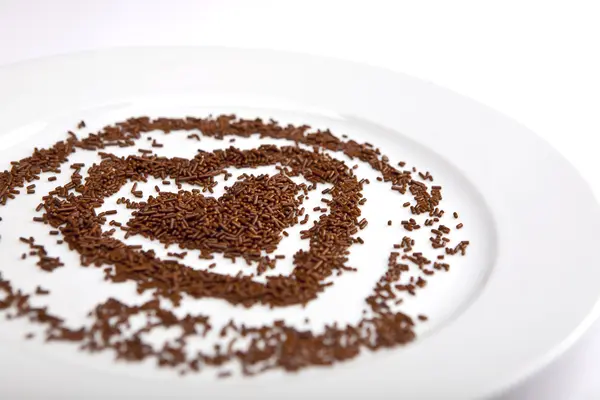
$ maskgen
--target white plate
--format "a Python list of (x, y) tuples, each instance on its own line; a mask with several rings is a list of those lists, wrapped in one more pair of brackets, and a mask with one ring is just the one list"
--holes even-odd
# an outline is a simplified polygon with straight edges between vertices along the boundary
[[(116, 365), (109, 355), (92, 356), (75, 351), (75, 346), (22, 340), (29, 328), (24, 322), (2, 322), (0, 352), (0, 383), (3, 398), (17, 398), (143, 396), (280, 399), (285, 398), (476, 398), (498, 393), (542, 367), (573, 343), (597, 315), (600, 279), (595, 251), (600, 235), (600, 218), (597, 205), (586, 183), (558, 153), (521, 125), (470, 100), (431, 84), (381, 69), (322, 58), (274, 52), (209, 48), (137, 48), (99, 51), (49, 58), (8, 66), (0, 70), (0, 159), (3, 169), (33, 149), (59, 141), (76, 122), (85, 118), (90, 131), (134, 115), (187, 116), (233, 112), (246, 117), (271, 117), (282, 122), (305, 123), (381, 147), (394, 164), (402, 160), (432, 172), (444, 189), (446, 211), (458, 210), (466, 227), (458, 233), (471, 241), (468, 256), (453, 264), (451, 272), (433, 278), (424, 293), (405, 305), (407, 312), (429, 314), (430, 322), (418, 325), (418, 340), (402, 348), (365, 355), (329, 369), (312, 368), (297, 374), (270, 373), (259, 377), (218, 380), (206, 373), (182, 378), (149, 365)], [(314, 329), (333, 319), (339, 322), (357, 321), (360, 303), (385, 267), (389, 246), (404, 234), (398, 226), (387, 228), (386, 220), (404, 218), (397, 198), (390, 199), (389, 187), (375, 184), (364, 190), (369, 200), (363, 210), (370, 222), (363, 234), (368, 243), (350, 255), (359, 272), (342, 276), (333, 288), (307, 308), (272, 311), (262, 309), (242, 310), (213, 300), (191, 303), (190, 308), (254, 323), (280, 317), (297, 324), (309, 315)], [(44, 227), (30, 221), (39, 196), (21, 196), (1, 209), (0, 270), (15, 283), (29, 291), (39, 283), (52, 289), (51, 307), (74, 321), (106, 295), (133, 299), (133, 286), (103, 284), (100, 271), (79, 268), (76, 255), (58, 246), (48, 248), (67, 262), (68, 266), (50, 275), (37, 272), (33, 260), (17, 260), (24, 249), (16, 239), (23, 234), (50, 241)], [(171, 135), (164, 154), (191, 156), (197, 149)], [(237, 141), (239, 147), (255, 147), (257, 138)], [(203, 140), (202, 147), (218, 148), (224, 143)], [(291, 252), (298, 243), (291, 239), (281, 248)], [(41, 194), (51, 186), (41, 179), (37, 191)], [(357, 171), (374, 181), (372, 172), (362, 167)], [(88, 156), (81, 151), (69, 161)]]

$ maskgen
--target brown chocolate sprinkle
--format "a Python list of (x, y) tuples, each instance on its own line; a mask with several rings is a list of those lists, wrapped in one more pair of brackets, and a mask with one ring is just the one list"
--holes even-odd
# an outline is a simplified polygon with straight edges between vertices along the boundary
[(170, 252), (166, 255), (169, 256), (174, 257), (180, 259), (184, 259), (187, 254), (187, 252), (178, 253)]
[(45, 289), (38, 285), (35, 292), (36, 295), (48, 295), (50, 293), (49, 290)]
[[(186, 354), (186, 337), (205, 334), (212, 329), (207, 316), (187, 314), (181, 318), (162, 306), (168, 301), (176, 307), (184, 294), (193, 298), (213, 297), (247, 307), (257, 304), (279, 307), (307, 304), (333, 284), (328, 277), (357, 269), (347, 265), (350, 245), (365, 242), (355, 235), (369, 223), (361, 214), (360, 206), (367, 202), (361, 192), (368, 179), (358, 179), (346, 164), (317, 149), (336, 151), (364, 162), (380, 173), (378, 180), (390, 184), (393, 192), (412, 196), (414, 202), (405, 202), (414, 216), (424, 214), (437, 223), (445, 212), (438, 207), (442, 199), (440, 186), (429, 189), (425, 183), (413, 179), (411, 171), (398, 171), (372, 145), (341, 140), (328, 131), (309, 132), (307, 126), (280, 126), (274, 121), (246, 120), (224, 115), (214, 118), (132, 118), (79, 140), (74, 134), (46, 149), (35, 149), (30, 157), (11, 163), (11, 169), (0, 174), (0, 206), (20, 195), (19, 187), (32, 192), (31, 182), (44, 172), (58, 173), (71, 154), (79, 150), (97, 151), (102, 160), (90, 167), (85, 181), (79, 173), (83, 165), (74, 164), (71, 181), (43, 196), (43, 215), (34, 219), (61, 233), (69, 248), (78, 252), (82, 266), (104, 267), (106, 281), (115, 282), (134, 281), (140, 293), (151, 290), (156, 297), (140, 306), (131, 306), (110, 298), (90, 312), (93, 325), (76, 329), (67, 328), (61, 318), (53, 315), (44, 307), (33, 307), (28, 296), (0, 277), (0, 290), (5, 293), (0, 309), (15, 311), (14, 315), (47, 325), (46, 340), (79, 341), (83, 350), (94, 352), (112, 349), (120, 360), (139, 361), (154, 357), (160, 366), (177, 367), (182, 373), (199, 370), (204, 366), (221, 366), (237, 359), (244, 374), (251, 375), (277, 368), (293, 371), (316, 365), (330, 365), (356, 357), (364, 349), (375, 350), (404, 344), (414, 340), (413, 319), (390, 308), (402, 302), (402, 291), (414, 295), (428, 283), (421, 277), (406, 284), (397, 283), (411, 262), (428, 275), (429, 258), (413, 251), (414, 240), (405, 236), (388, 258), (388, 269), (365, 300), (373, 314), (357, 323), (343, 327), (331, 324), (321, 333), (293, 328), (280, 321), (265, 326), (249, 327), (230, 321), (222, 332), (235, 334), (227, 346), (216, 345), (213, 353)], [(307, 223), (309, 217), (301, 206), (307, 193), (321, 183), (331, 183), (326, 207), (317, 210), (325, 213), (299, 234), (310, 246), (293, 254), (291, 275), (268, 276), (265, 283), (254, 282), (252, 274), (231, 276), (210, 271), (217, 265), (213, 262), (207, 270), (196, 270), (174, 260), (161, 260), (155, 253), (121, 242), (102, 230), (106, 224), (123, 228), (126, 237), (139, 235), (184, 249), (199, 250), (201, 259), (212, 259), (214, 253), (256, 265), (258, 275), (274, 267), (282, 255), (271, 256), (289, 227)], [(255, 133), (265, 138), (286, 139), (315, 148), (311, 152), (296, 146), (263, 145), (252, 150), (228, 149), (209, 152), (201, 150), (191, 159), (161, 157), (148, 151), (122, 158), (106, 152), (107, 146), (130, 147), (145, 133), (158, 130), (167, 133), (175, 131), (197, 131), (220, 140), (227, 136), (249, 137)], [(142, 198), (136, 182), (146, 182), (151, 176), (167, 185), (173, 180), (180, 190), (183, 182), (197, 187), (191, 191), (160, 192), (139, 203), (120, 198), (118, 202), (133, 210), (132, 217), (124, 226), (105, 218), (115, 212), (96, 213), (102, 203), (129, 182), (133, 182), (132, 195)], [(279, 165), (280, 173), (273, 175), (242, 175), (219, 199), (202, 195), (213, 192), (217, 176), (231, 177), (226, 168), (246, 168)], [(181, 337), (157, 351), (141, 337), (159, 326), (181, 327)], [(49, 273), (64, 264), (52, 257), (32, 238), (20, 238), (39, 259), (38, 266)], [(448, 255), (465, 254), (468, 240), (446, 248), (448, 228), (440, 224), (435, 237)], [(123, 336), (122, 331), (136, 315), (153, 315), (157, 320), (141, 328), (130, 337)], [(401, 222), (409, 232), (421, 227), (414, 218)], [(250, 339), (242, 350), (234, 350), (235, 336)], [(311, 185), (297, 185), (289, 178), (302, 175)], [(434, 270), (449, 269), (449, 264), (434, 262)], [(423, 181), (434, 180), (428, 172), (419, 174)], [(170, 252), (172, 257), (183, 258), (187, 254)], [(187, 137), (201, 140), (195, 132)], [(151, 147), (162, 147), (154, 139)], [(45, 291), (38, 286), (37, 295)], [(229, 370), (218, 375), (230, 375)]]

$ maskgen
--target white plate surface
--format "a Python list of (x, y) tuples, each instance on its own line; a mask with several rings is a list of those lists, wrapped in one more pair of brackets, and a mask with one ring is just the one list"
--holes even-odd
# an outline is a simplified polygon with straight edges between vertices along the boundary
[[(149, 364), (133, 365), (115, 364), (109, 354), (93, 356), (77, 352), (74, 345), (23, 341), (23, 334), (32, 328), (22, 321), (0, 323), (0, 383), (2, 398), (79, 398), (119, 396), (167, 396), (171, 398), (355, 398), (468, 399), (497, 393), (543, 366), (579, 337), (597, 314), (600, 280), (595, 247), (600, 237), (600, 214), (590, 189), (569, 164), (543, 141), (515, 122), (472, 101), (422, 81), (380, 69), (328, 59), (273, 52), (208, 48), (140, 48), (99, 51), (37, 60), (0, 69), (0, 161), (4, 170), (10, 161), (27, 156), (34, 146), (42, 147), (58, 141), (83, 118), (90, 132), (129, 117), (143, 115), (177, 117), (227, 113), (327, 128), (361, 142), (368, 141), (381, 148), (394, 165), (400, 159), (432, 173), (444, 189), (444, 209), (459, 212), (466, 227), (452, 236), (471, 240), (468, 256), (452, 262), (452, 271), (434, 277), (424, 292), (402, 306), (409, 314), (426, 313), (431, 321), (417, 326), (418, 340), (404, 347), (366, 355), (328, 369), (312, 368), (297, 374), (270, 373), (259, 377), (218, 380), (210, 373), (180, 377)], [(100, 270), (78, 268), (78, 257), (61, 246), (52, 246), (45, 227), (30, 221), (40, 196), (22, 196), (0, 209), (0, 270), (19, 287), (30, 290), (40, 283), (56, 294), (48, 297), (52, 308), (76, 324), (92, 306), (108, 296), (134, 300), (134, 286), (104, 284)], [(279, 318), (298, 325), (308, 316), (315, 330), (330, 322), (357, 322), (361, 303), (385, 268), (389, 247), (404, 235), (400, 226), (387, 227), (387, 219), (401, 220), (407, 215), (397, 196), (391, 196), (389, 186), (375, 182), (363, 192), (369, 200), (362, 209), (370, 224), (361, 235), (367, 244), (351, 251), (350, 260), (360, 271), (340, 277), (332, 289), (305, 308), (243, 310), (214, 300), (188, 301), (187, 308), (255, 324)], [(68, 264), (51, 275), (38, 272), (32, 260), (18, 260), (24, 250), (16, 238), (29, 235), (46, 240), (47, 247)], [(204, 140), (195, 147), (173, 135), (159, 137), (166, 145), (161, 155), (191, 157), (199, 146), (206, 150), (226, 146), (222, 141)], [(280, 246), (280, 252), (293, 253), (298, 246), (298, 226)], [(265, 141), (252, 138), (236, 141), (237, 147), (252, 148)], [(153, 243), (131, 237), (130, 242), (154, 248), (160, 256), (165, 250)], [(69, 162), (96, 160), (95, 156), (79, 151)], [(375, 173), (362, 165), (356, 173), (374, 181)], [(42, 178), (36, 193), (46, 193), (52, 186)], [(137, 147), (116, 153), (132, 154)], [(292, 268), (283, 262), (278, 268)]]

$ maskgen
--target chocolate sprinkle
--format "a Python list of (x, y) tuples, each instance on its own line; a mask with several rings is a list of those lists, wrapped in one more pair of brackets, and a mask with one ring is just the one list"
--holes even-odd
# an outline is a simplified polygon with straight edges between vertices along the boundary
[[(414, 240), (405, 236), (389, 255), (387, 270), (365, 301), (372, 314), (348, 326), (327, 325), (322, 333), (291, 327), (282, 321), (251, 328), (231, 321), (221, 330), (222, 336), (233, 335), (226, 346), (215, 345), (214, 353), (187, 354), (185, 343), (188, 336), (203, 335), (213, 329), (207, 316), (189, 314), (179, 317), (165, 307), (169, 303), (177, 308), (184, 294), (192, 298), (215, 298), (248, 308), (259, 303), (273, 308), (308, 304), (334, 283), (328, 278), (357, 269), (347, 264), (350, 246), (365, 241), (355, 235), (369, 225), (367, 219), (361, 216), (360, 206), (366, 202), (361, 189), (370, 181), (357, 178), (351, 167), (320, 150), (339, 152), (370, 165), (397, 195), (411, 196), (413, 201), (400, 203), (415, 216), (430, 216), (423, 225), (430, 226), (443, 216), (441, 186), (429, 187), (413, 178), (413, 172), (396, 170), (372, 144), (341, 140), (328, 131), (309, 132), (309, 126), (279, 126), (275, 121), (247, 120), (225, 115), (213, 118), (131, 118), (79, 140), (74, 134), (46, 149), (35, 149), (31, 156), (11, 163), (11, 169), (0, 174), (0, 206), (15, 198), (24, 186), (30, 195), (36, 185), (28, 184), (45, 172), (57, 174), (70, 155), (78, 150), (97, 151), (102, 161), (90, 166), (85, 180), (79, 173), (83, 165), (73, 163), (71, 181), (43, 196), (42, 215), (32, 220), (51, 226), (50, 234), (60, 233), (70, 250), (78, 252), (82, 266), (104, 267), (106, 281), (117, 283), (127, 281), (136, 283), (139, 294), (150, 290), (155, 298), (135, 307), (111, 298), (95, 307), (89, 314), (93, 325), (72, 329), (45, 308), (31, 306), (28, 296), (0, 277), (0, 290), (6, 295), (0, 302), (0, 310), (14, 310), (14, 317), (24, 317), (47, 326), (46, 340), (79, 341), (83, 350), (94, 352), (112, 349), (118, 358), (135, 362), (154, 357), (159, 366), (179, 368), (181, 373), (198, 371), (204, 366), (221, 366), (237, 359), (244, 374), (251, 375), (278, 368), (291, 371), (318, 365), (330, 365), (356, 357), (363, 349), (374, 350), (406, 344), (415, 338), (413, 318), (391, 309), (402, 302), (402, 291), (414, 295), (428, 283), (421, 277), (406, 284), (398, 283), (413, 263), (427, 276), (432, 262), (422, 254), (413, 252)], [(202, 259), (212, 259), (215, 253), (256, 266), (257, 276), (274, 268), (284, 255), (272, 255), (290, 227), (309, 222), (302, 203), (321, 182), (331, 184), (324, 207), (314, 209), (322, 213), (310, 228), (300, 231), (300, 239), (308, 241), (308, 248), (292, 254), (293, 270), (289, 275), (267, 276), (264, 284), (254, 280), (254, 274), (229, 275), (211, 271), (217, 264), (212, 263), (207, 270), (196, 270), (175, 260), (162, 260), (154, 253), (111, 237), (117, 227), (125, 232), (125, 238), (138, 235), (183, 249), (198, 250)], [(219, 140), (229, 136), (286, 139), (315, 148), (312, 152), (296, 146), (263, 145), (248, 151), (233, 147), (209, 152), (201, 150), (191, 159), (162, 157), (142, 148), (138, 154), (120, 158), (106, 151), (109, 146), (130, 147), (145, 133), (158, 130), (168, 134), (174, 131), (196, 131)], [(138, 199), (145, 198), (137, 183), (146, 181), (151, 176), (168, 185), (171, 179), (180, 190), (176, 193), (159, 191), (144, 200), (119, 199), (117, 203), (135, 211), (125, 225), (111, 221), (112, 230), (103, 231), (108, 215), (117, 214), (115, 210), (97, 213), (104, 201), (132, 181), (131, 193)], [(205, 196), (212, 193), (219, 175), (229, 178), (228, 168), (244, 168), (276, 165), (279, 172), (273, 175), (241, 175), (220, 198)], [(156, 350), (141, 336), (160, 326), (182, 328), (176, 342)], [(48, 273), (64, 265), (59, 258), (52, 257), (32, 238), (19, 238), (38, 258), (37, 266)], [(433, 249), (442, 248), (446, 255), (465, 254), (469, 241), (453, 246), (448, 245), (450, 229), (440, 224), (431, 240)], [(154, 316), (154, 320), (127, 337), (121, 333), (131, 318), (139, 315)], [(401, 224), (407, 232), (422, 228), (413, 217)], [(310, 185), (297, 185), (289, 178), (302, 176)], [(433, 262), (433, 270), (449, 270), (449, 264)], [(434, 181), (430, 172), (416, 174), (424, 181)], [(188, 253), (167, 253), (181, 261)], [(240, 348), (235, 346), (239, 338), (250, 339)], [(181, 190), (183, 183), (197, 187), (192, 190)], [(38, 285), (35, 295), (49, 294)], [(219, 372), (220, 378), (232, 375), (230, 370)], [(199, 141), (201, 136), (194, 132), (187, 137)], [(426, 321), (427, 317), (418, 314), (416, 321)], [(153, 139), (152, 148), (163, 147)]]

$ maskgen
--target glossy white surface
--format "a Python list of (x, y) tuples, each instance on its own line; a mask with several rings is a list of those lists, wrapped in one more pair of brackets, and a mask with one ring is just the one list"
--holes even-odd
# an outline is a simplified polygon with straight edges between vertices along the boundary
[[(452, 286), (442, 302), (430, 309), (434, 316), (442, 304), (455, 303), (463, 312), (445, 311), (453, 317), (440, 329), (397, 351), (365, 356), (359, 361), (323, 371), (309, 370), (295, 376), (273, 374), (253, 379), (236, 378), (226, 383), (205, 378), (163, 381), (154, 370), (134, 380), (116, 368), (109, 373), (95, 373), (93, 369), (75, 368), (76, 363), (52, 363), (52, 381), (29, 388), (22, 384), (23, 370), (3, 364), (4, 390), (13, 395), (82, 395), (93, 387), (95, 394), (109, 396), (119, 393), (191, 395), (200, 389), (209, 396), (265, 397), (262, 387), (270, 385), (269, 397), (278, 398), (292, 391), (296, 396), (312, 397), (324, 392), (340, 391), (367, 396), (377, 388), (379, 398), (390, 397), (397, 386), (413, 398), (453, 397), (472, 398), (496, 392), (538, 369), (572, 343), (590, 324), (599, 293), (600, 270), (595, 267), (595, 243), (600, 237), (600, 211), (590, 190), (574, 169), (542, 140), (518, 124), (470, 100), (409, 77), (362, 65), (286, 53), (208, 48), (129, 48), (56, 57), (5, 67), (0, 74), (1, 97), (0, 129), (11, 137), (11, 130), (42, 121), (52, 124), (56, 118), (95, 116), (97, 109), (126, 109), (123, 115), (135, 115), (147, 109), (150, 114), (184, 116), (192, 112), (202, 115), (221, 107), (231, 111), (246, 107), (265, 109), (277, 118), (282, 109), (308, 114), (335, 115), (334, 120), (320, 118), (316, 124), (374, 140), (397, 161), (411, 156), (433, 164), (434, 174), (442, 173), (441, 184), (467, 196), (466, 222), (474, 222), (473, 254), (475, 262), (464, 267), (475, 269), (469, 275), (479, 289), (466, 308), (454, 299), (468, 289)], [(39, 130), (4, 151), (3, 158), (8, 160), (35, 143), (51, 141), (59, 132)], [(10, 251), (8, 232), (16, 238), (27, 226), (17, 221), (7, 224), (2, 254), (3, 265), (8, 265), (18, 258), (18, 252)], [(2, 360), (26, 362), (29, 356), (42, 364), (41, 350), (20, 352), (6, 340)], [(24, 202), (13, 202), (8, 218), (23, 216), (29, 209)], [(30, 282), (30, 275), (15, 267), (5, 269), (7, 277), (19, 276)], [(386, 235), (381, 228), (369, 235), (379, 243)], [(486, 281), (476, 280), (482, 270), (493, 269)], [(355, 262), (368, 265), (373, 257), (366, 253)], [(330, 313), (336, 307), (325, 304), (318, 311)], [(58, 287), (63, 291), (74, 282), (70, 279)], [(452, 166), (434, 168), (443, 159)], [(567, 264), (573, 273), (563, 273)], [(563, 192), (555, 191), (559, 181)]]
[[(24, 58), (94, 47), (139, 44), (219, 44), (287, 49), (335, 56), (384, 66), (425, 78), (473, 97), (520, 120), (553, 144), (574, 163), (589, 181), (598, 180), (600, 168), (595, 152), (600, 124), (594, 116), (600, 105), (599, 61), (593, 49), (600, 32), (595, 20), (598, 4), (592, 1), (553, 3), (537, 1), (508, 1), (492, 4), (478, 1), (438, 2), (370, 2), (366, 5), (355, 2), (291, 2), (263, 1), (251, 3), (232, 1), (176, 2), (171, 7), (152, 2), (123, 1), (79, 2), (62, 0), (49, 4), (43, 1), (3, 1), (0, 16), (1, 62), (10, 62)], [(600, 396), (597, 377), (600, 357), (599, 329), (597, 324), (581, 343), (546, 371), (510, 393), (506, 398), (588, 399)], [(312, 29), (292, 29), (293, 24), (310, 25)]]

